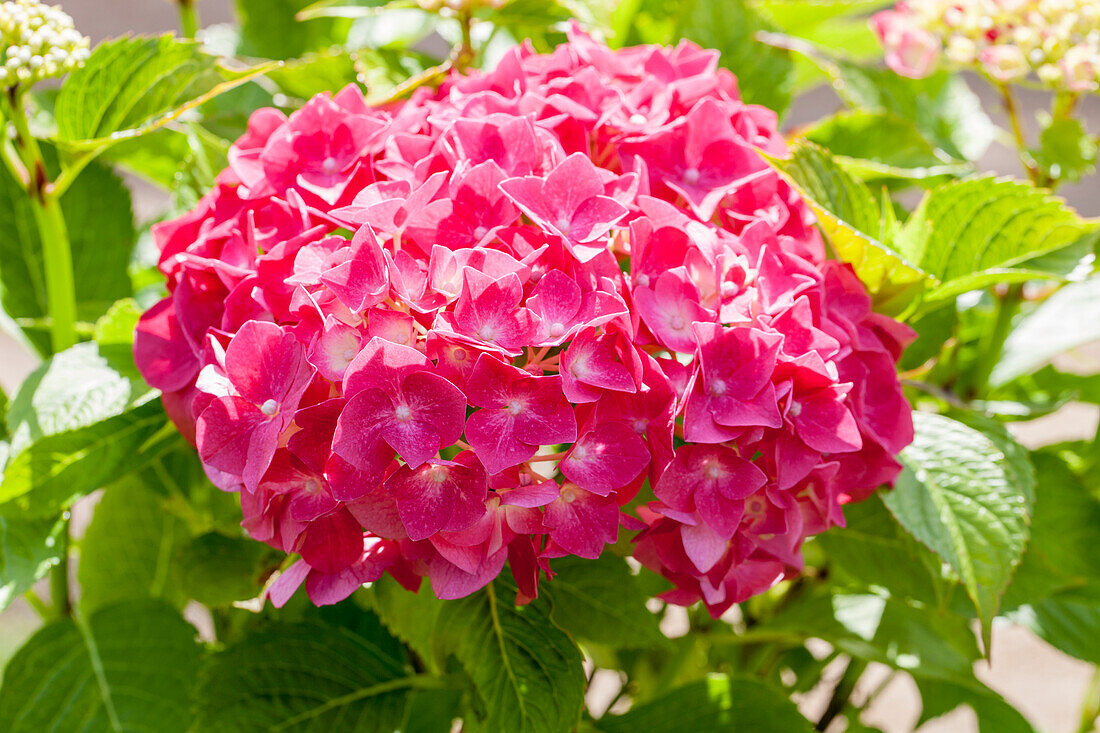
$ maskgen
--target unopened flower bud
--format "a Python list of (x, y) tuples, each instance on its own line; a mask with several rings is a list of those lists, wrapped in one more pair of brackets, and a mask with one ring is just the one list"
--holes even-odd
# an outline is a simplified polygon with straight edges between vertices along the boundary
[(0, 78), (4, 86), (23, 85), (29, 86), (43, 79), (61, 76), (74, 70), (83, 64), (89, 56), (90, 40), (76, 31), (71, 17), (55, 6), (47, 6), (35, 0), (10, 0), (0, 4), (0, 47), (4, 48), (2, 59), (4, 73)]

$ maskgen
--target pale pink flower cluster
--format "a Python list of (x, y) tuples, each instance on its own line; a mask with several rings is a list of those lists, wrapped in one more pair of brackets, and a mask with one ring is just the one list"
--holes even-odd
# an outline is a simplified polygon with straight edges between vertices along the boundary
[(220, 488), (239, 493), (249, 535), (302, 558), (279, 577), (269, 592), (279, 604), (303, 582), (315, 603), (332, 603), (388, 572), (412, 590), (427, 576), (437, 597), (458, 598), (481, 588), (508, 565), (525, 600), (562, 555), (596, 558), (627, 529), (635, 530), (638, 561), (674, 581), (673, 603), (704, 601), (714, 614), (800, 570), (803, 538), (843, 521), (841, 506), (892, 480), (900, 467), (893, 457), (912, 439), (912, 418), (895, 370), (910, 329), (872, 311), (870, 298), (850, 267), (827, 259), (808, 208), (757, 152), (786, 154), (773, 112), (741, 102), (733, 75), (717, 67), (717, 54), (690, 44), (611, 50), (574, 29), (569, 42), (546, 56), (518, 47), (491, 72), (451, 76), (438, 91), (420, 88), (407, 102), (370, 108), (357, 87), (314, 99), (291, 115), (260, 109), (230, 152), (230, 166), (194, 211), (154, 229), (170, 294), (141, 317), (134, 358)]
[(999, 82), (1007, 83), (1021, 81), (1033, 75), (1043, 84), (1054, 89), (1078, 93), (1096, 91), (1100, 85), (1100, 3), (1095, 0), (901, 0), (894, 9), (875, 14), (870, 23), (885, 47), (887, 64), (898, 73), (915, 79), (931, 74), (941, 56), (956, 66), (977, 68)]

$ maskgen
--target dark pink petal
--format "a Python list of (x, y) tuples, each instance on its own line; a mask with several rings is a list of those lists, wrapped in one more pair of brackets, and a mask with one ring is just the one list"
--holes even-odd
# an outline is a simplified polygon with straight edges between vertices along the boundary
[(305, 580), (310, 571), (310, 567), (304, 559), (300, 559), (280, 573), (274, 582), (267, 588), (267, 596), (276, 608), (282, 608), (290, 599)]
[(859, 450), (863, 445), (855, 419), (841, 399), (830, 390), (821, 390), (798, 401), (793, 401), (788, 411), (799, 436), (810, 448), (825, 453), (841, 453)]
[(352, 361), (347, 368), (343, 384), (344, 396), (349, 398), (358, 392), (370, 388), (378, 388), (388, 394), (398, 394), (405, 377), (416, 371), (420, 371), (429, 366), (427, 358), (421, 352), (374, 336)]
[(386, 489), (395, 497), (402, 523), (410, 539), (417, 541), (425, 539), (441, 530), (456, 531), (467, 528), (484, 514), (484, 502), (487, 491), (487, 478), (484, 471), (475, 460), (468, 465), (449, 461), (432, 461), (415, 470), (406, 465), (387, 480)]
[(297, 550), (311, 567), (326, 573), (335, 573), (347, 568), (361, 557), (363, 550), (363, 530), (347, 510), (341, 509), (333, 514), (311, 522), (299, 538)]
[(153, 387), (165, 391), (174, 391), (185, 387), (196, 375), (200, 367), (199, 359), (184, 337), (177, 319), (172, 298), (164, 298), (142, 314), (134, 333), (133, 350), (135, 363), (145, 380)]
[(627, 484), (639, 475), (649, 462), (650, 455), (642, 438), (622, 422), (605, 422), (583, 435), (570, 450), (559, 466), (564, 475), (583, 489), (604, 496)]
[(389, 291), (389, 274), (382, 248), (369, 225), (364, 224), (357, 231), (352, 240), (350, 259), (322, 274), (319, 280), (325, 285), (353, 312), (361, 312), (384, 300)]
[(467, 596), (484, 587), (501, 572), (508, 555), (508, 549), (504, 547), (484, 560), (474, 573), (467, 573), (439, 555), (430, 560), (428, 564), (428, 574), (436, 597), (445, 600), (457, 599)]
[(241, 476), (246, 487), (250, 490), (254, 490), (269, 465), (278, 445), (281, 430), (277, 422), (250, 402), (239, 397), (229, 397), (215, 398), (199, 417), (196, 428), (196, 442), (203, 461), (222, 471)]
[(490, 474), (494, 474), (527, 460), (536, 454), (537, 446), (522, 442), (514, 435), (514, 419), (506, 410), (482, 409), (473, 413), (466, 422), (465, 431), (466, 439)]
[(543, 520), (554, 543), (567, 552), (585, 558), (594, 559), (599, 557), (605, 545), (615, 543), (618, 534), (619, 518), (618, 506), (613, 497), (604, 498), (571, 484), (565, 484), (558, 499), (545, 507)]

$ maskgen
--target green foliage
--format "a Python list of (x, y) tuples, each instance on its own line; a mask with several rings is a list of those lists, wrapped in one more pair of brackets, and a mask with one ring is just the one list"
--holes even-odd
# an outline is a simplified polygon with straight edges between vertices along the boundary
[(273, 550), (248, 538), (228, 536), (219, 532), (206, 532), (181, 545), (173, 559), (180, 578), (180, 589), (184, 596), (210, 606), (225, 606), (235, 602), (248, 600), (259, 595), (268, 571), (280, 561)]
[(879, 498), (873, 497), (865, 501), (848, 505), (845, 509), (846, 527), (833, 529), (819, 536), (816, 540), (826, 552), (831, 568), (842, 582), (849, 578), (857, 587), (886, 590), (893, 597), (916, 600), (931, 606), (941, 606), (946, 589), (940, 570), (941, 562), (893, 519)]
[(243, 55), (276, 59), (292, 59), (333, 46), (342, 45), (347, 36), (350, 26), (348, 20), (327, 18), (302, 21), (297, 19), (296, 14), (311, 4), (312, 0), (236, 0), (236, 8), (241, 23), (239, 53)]
[(49, 624), (38, 631), (6, 665), (0, 690), (0, 729), (14, 733), (38, 733), (44, 730), (121, 731), (155, 730), (167, 733), (188, 730), (190, 718), (190, 695), (199, 668), (201, 649), (195, 641), (195, 630), (181, 618), (178, 612), (159, 601), (136, 601), (101, 608), (86, 619), (69, 619)]
[(52, 516), (79, 497), (156, 457), (174, 439), (162, 409), (147, 386), (141, 382), (131, 364), (119, 365), (94, 343), (81, 344), (55, 356), (41, 366), (23, 383), (7, 413), (7, 426), (12, 436), (11, 455), (0, 481), (0, 515)]
[(821, 120), (801, 132), (807, 139), (830, 151), (836, 161), (851, 174), (866, 181), (888, 181), (896, 179), (926, 183), (968, 173), (970, 165), (952, 159), (927, 140), (913, 123), (890, 112), (871, 112), (859, 110), (841, 112)]
[(687, 38), (706, 48), (716, 49), (721, 52), (720, 64), (736, 74), (741, 94), (746, 102), (764, 105), (782, 114), (790, 103), (793, 66), (787, 51), (764, 45), (754, 38), (758, 32), (774, 28), (744, 0), (628, 0), (617, 7), (613, 21), (616, 42), (622, 46), (643, 43), (675, 43), (678, 39)]
[(653, 593), (647, 593), (640, 578), (632, 573), (625, 560), (607, 552), (595, 561), (572, 557), (562, 558), (554, 562), (555, 576), (552, 583), (547, 584), (547, 591), (553, 601), (553, 620), (573, 637), (614, 647), (641, 648), (663, 644), (667, 641), (658, 628), (658, 618), (646, 608), (645, 602)]
[(1081, 121), (1075, 118), (1062, 117), (1054, 119), (1048, 117), (1045, 121), (1040, 136), (1040, 146), (1032, 151), (1032, 157), (1048, 177), (1053, 180), (1061, 179), (1070, 182), (1075, 182), (1095, 171), (1097, 159), (1098, 143), (1096, 136), (1089, 134)]
[(514, 605), (515, 586), (499, 577), (485, 589), (466, 598), (447, 603), (441, 611), (435, 629), (439, 641), (453, 652), (473, 681), (477, 691), (476, 709), (479, 725), (486, 731), (555, 731), (571, 729), (577, 722), (583, 699), (585, 683), (580, 654), (573, 642), (552, 620), (549, 603), (542, 598), (520, 608)]
[(144, 485), (139, 475), (132, 475), (108, 487), (96, 506), (93, 519), (81, 543), (81, 558), (78, 568), (78, 579), (83, 590), (80, 600), (81, 610), (85, 614), (119, 601), (147, 598), (160, 598), (180, 607), (185, 599), (180, 593), (177, 567), (172, 562), (176, 546), (183, 540), (187, 529), (180, 520), (166, 510), (159, 496)]
[(1009, 437), (982, 432), (943, 416), (915, 413), (916, 440), (901, 455), (906, 467), (893, 490), (884, 495), (884, 501), (901, 525), (940, 556), (957, 573), (977, 609), (987, 641), (991, 622), (1028, 541), (1028, 526), (1034, 494), (1034, 471), (1023, 448), (1005, 453)]
[(885, 112), (910, 121), (938, 148), (953, 159), (978, 160), (994, 138), (996, 129), (981, 107), (981, 102), (961, 77), (941, 71), (922, 79), (908, 79), (874, 64), (861, 64), (828, 57), (822, 53), (812, 56), (829, 78), (840, 97), (851, 107), (871, 112)]
[(881, 207), (866, 186), (852, 177), (823, 149), (811, 143), (794, 143), (790, 158), (768, 161), (787, 178), (813, 209), (833, 251), (840, 260), (851, 264), (876, 301), (876, 308), (890, 312), (901, 312), (918, 295), (932, 278), (883, 241), (893, 238), (894, 226), (884, 226)]
[(961, 684), (937, 680), (921, 679), (918, 684), (923, 704), (923, 710), (918, 724), (939, 717), (962, 705), (973, 709), (978, 721), (979, 733), (1034, 733), (1034, 729), (1024, 717), (995, 692), (979, 684)]
[(340, 626), (316, 622), (271, 624), (214, 655), (206, 666), (197, 692), (199, 729), (214, 731), (251, 731), (256, 730), (315, 731), (346, 730), (387, 732), (399, 729), (406, 712), (409, 690), (434, 680), (411, 672), (404, 659), (392, 653), (392, 642), (376, 623), (368, 634)]
[(942, 282), (926, 297), (930, 300), (943, 300), (999, 282), (1016, 282), (1045, 277), (1045, 273), (1028, 268), (1027, 263), (1036, 257), (1072, 245), (1096, 227), (1082, 219), (1061, 200), (1031, 186), (1004, 179), (982, 177), (953, 182), (929, 192), (911, 216), (904, 234), (895, 240), (899, 252)]
[(202, 52), (198, 44), (164, 35), (155, 37), (125, 37), (100, 44), (83, 67), (69, 76), (57, 98), (55, 110), (59, 142), (70, 148), (97, 150), (124, 139), (139, 136), (160, 128), (206, 100), (242, 83), (262, 69), (233, 74), (219, 67), (216, 58)]
[[(103, 165), (92, 163), (83, 170), (61, 198), (61, 207), (70, 233), (79, 317), (94, 321), (117, 299), (128, 296), (131, 291), (127, 268), (135, 241), (130, 194), (119, 177)], [(0, 240), (0, 303), (6, 313), (20, 322), (42, 352), (47, 353), (44, 327), (40, 321), (48, 314), (42, 245), (28, 196), (5, 167), (0, 166), (0, 225), (6, 233)], [(53, 175), (58, 171), (56, 154), (48, 146), (45, 151), (47, 167)]]
[(1023, 317), (1006, 339), (1003, 352), (991, 375), (992, 386), (1002, 385), (1043, 365), (1055, 356), (1100, 338), (1100, 276), (1095, 276), (1081, 282), (1071, 283), (1044, 301)]
[(64, 523), (50, 519), (13, 517), (9, 518), (0, 516), (0, 612), (60, 562), (60, 536), (65, 527)]
[(671, 690), (666, 694), (635, 707), (624, 715), (606, 715), (597, 722), (597, 729), (606, 733), (631, 733), (642, 730), (652, 733), (674, 733), (687, 730), (720, 730), (735, 733), (740, 731), (758, 733), (787, 733), (808, 732), (813, 729), (795, 706), (781, 691), (757, 680), (736, 678), (713, 673), (705, 679)]

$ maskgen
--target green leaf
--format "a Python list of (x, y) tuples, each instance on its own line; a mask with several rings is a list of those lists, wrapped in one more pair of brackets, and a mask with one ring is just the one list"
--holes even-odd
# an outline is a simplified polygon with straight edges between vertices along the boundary
[(355, 61), (347, 52), (339, 50), (308, 54), (301, 58), (292, 60), (266, 75), (286, 94), (306, 101), (316, 94), (325, 92), (336, 93), (349, 84), (356, 83), (358, 74)]
[(887, 510), (878, 496), (859, 502), (844, 506), (846, 526), (835, 528), (816, 537), (815, 541), (821, 545), (830, 560), (830, 568), (841, 579), (847, 578), (867, 589), (885, 589), (893, 597), (917, 600), (933, 606), (941, 606), (945, 590), (940, 571), (940, 561), (926, 548), (900, 527)]
[(1095, 171), (1097, 159), (1098, 145), (1097, 138), (1089, 134), (1081, 121), (1074, 117), (1061, 117), (1055, 120), (1048, 117), (1043, 121), (1043, 126), (1040, 136), (1040, 147), (1030, 152), (1043, 172), (1052, 179), (1068, 182), (1075, 182)]
[[(98, 344), (101, 351), (105, 351), (114, 356), (110, 348), (119, 346), (130, 348), (132, 344), (134, 332), (142, 311), (132, 298), (125, 298), (114, 303), (106, 314), (96, 321), (93, 332), (93, 340)], [(115, 359), (114, 363), (118, 363), (120, 359)]]
[(22, 384), (13, 399), (6, 416), (7, 429), (12, 436), (13, 451), (17, 452), (30, 443), (44, 437), (88, 427), (149, 401), (154, 394), (141, 379), (132, 365), (113, 359), (113, 353), (94, 343), (82, 343), (52, 357), (37, 368)]
[(410, 593), (387, 575), (372, 585), (369, 595), (373, 607), (389, 630), (407, 644), (422, 657), (425, 662), (437, 669), (442, 668), (443, 654), (437, 654), (435, 628), (442, 612), (447, 604), (428, 592)]
[(923, 703), (923, 710), (917, 726), (947, 713), (962, 705), (970, 707), (977, 717), (979, 733), (1034, 733), (1034, 729), (1023, 716), (994, 691), (977, 682), (966, 684), (926, 679), (917, 679)]
[(1065, 653), (1094, 665), (1100, 665), (1100, 590), (1096, 586), (1083, 591), (1070, 591), (1053, 595), (1022, 607), (1010, 615), (1012, 620), (1026, 626), (1048, 643)]
[(53, 519), (8, 518), (0, 516), (0, 611), (7, 607), (13, 600), (26, 591), (40, 578), (60, 562), (60, 537), (66, 526), (65, 522)]
[(966, 291), (980, 289), (996, 283), (1024, 281), (1047, 275), (1021, 265), (1043, 254), (1053, 252), (1073, 244), (1097, 226), (1082, 219), (1060, 199), (1029, 185), (1005, 179), (981, 177), (951, 183), (930, 191), (912, 215), (906, 227), (910, 236), (898, 238), (899, 252), (942, 282), (925, 297), (932, 302), (952, 298)]
[(1065, 462), (1052, 453), (1044, 451), (1032, 454), (1038, 480), (1037, 497), (1031, 525), (1031, 538), (1022, 562), (1005, 597), (1005, 608), (1035, 603), (1056, 591), (1100, 582), (1100, 569), (1094, 560), (1096, 548), (1100, 546), (1100, 501), (1093, 496)]
[(769, 158), (769, 162), (788, 180), (812, 208), (832, 248), (840, 260), (851, 264), (876, 300), (876, 308), (881, 311), (900, 312), (932, 281), (926, 273), (882, 241), (893, 232), (883, 232), (881, 209), (868, 189), (844, 170), (820, 146), (807, 142), (794, 142), (789, 159)]
[(914, 412), (915, 440), (900, 456), (905, 467), (893, 490), (883, 495), (884, 502), (903, 527), (947, 562), (961, 579), (979, 614), (988, 648), (989, 626), (1028, 541), (1028, 525), (1034, 493), (1034, 473), (1022, 449), (1007, 455), (997, 444), (1005, 445), (1003, 436), (992, 437), (961, 423), (939, 415)]
[(155, 130), (217, 95), (245, 82), (266, 69), (258, 67), (239, 72), (230, 72), (219, 66), (217, 58), (202, 52), (200, 44), (166, 35), (159, 36), (128, 36), (105, 42), (96, 47), (84, 67), (69, 75), (58, 96), (55, 108), (59, 141), (69, 148), (97, 151), (125, 139), (136, 137)]
[(553, 603), (553, 619), (567, 632), (576, 638), (607, 645), (614, 648), (641, 648), (667, 645), (667, 639), (659, 629), (659, 617), (645, 608), (649, 596), (642, 588), (637, 577), (623, 558), (605, 552), (598, 560), (592, 560), (570, 557), (556, 560), (553, 565), (555, 576), (552, 583), (546, 584), (546, 591)]
[(823, 119), (801, 132), (807, 139), (829, 150), (836, 161), (850, 173), (864, 180), (906, 179), (915, 181), (961, 175), (971, 170), (971, 166), (951, 159), (932, 145), (911, 122), (888, 112), (844, 111)]
[(296, 14), (311, 4), (313, 0), (236, 0), (236, 7), (241, 26), (241, 41), (237, 52), (242, 55), (278, 59), (288, 59), (300, 57), (310, 52), (322, 50), (331, 46), (342, 45), (350, 29), (348, 20), (327, 18), (304, 20), (297, 19)]
[(244, 537), (232, 537), (216, 532), (209, 532), (194, 538), (179, 548), (175, 562), (180, 578), (180, 590), (187, 597), (209, 606), (221, 606), (257, 597), (270, 569), (278, 564), (273, 551), (263, 544)]
[(804, 596), (757, 630), (763, 633), (784, 631), (795, 634), (798, 638), (815, 637), (829, 642), (842, 652), (867, 661), (876, 662), (919, 676), (955, 680), (972, 680), (972, 664), (980, 656), (969, 619), (958, 614), (936, 610), (925, 605), (868, 593), (853, 593), (827, 587), (818, 592)]
[(188, 730), (190, 722), (190, 695), (199, 668), (200, 648), (195, 640), (195, 631), (175, 610), (159, 601), (142, 601), (120, 604), (99, 610), (87, 619), (56, 622), (41, 628), (7, 664), (0, 693), (0, 729), (12, 733), (39, 733), (46, 730), (67, 731), (156, 731), (166, 733)]
[(635, 707), (623, 715), (606, 715), (596, 722), (597, 729), (606, 733), (635, 733), (640, 730), (649, 733), (679, 733), (683, 731), (724, 731), (730, 733), (785, 733), (810, 732), (813, 728), (781, 690), (758, 680), (737, 678), (719, 674), (711, 674), (705, 679), (679, 687), (657, 698)]
[(158, 401), (149, 401), (123, 413), (88, 426), (46, 436), (34, 442), (12, 457), (5, 468), (0, 486), (0, 516), (20, 515), (39, 516), (53, 515), (70, 505), (75, 499), (118, 478), (123, 473), (138, 469), (172, 445), (176, 439), (176, 434)]
[[(313, 731), (344, 730), (389, 732), (398, 729), (404, 717), (409, 690), (439, 680), (425, 675), (414, 675), (406, 668), (405, 660), (391, 655), (392, 639), (368, 637), (342, 626), (312, 622), (273, 625), (251, 634), (212, 657), (203, 674), (197, 695), (199, 716), (196, 729), (215, 731)], [(376, 633), (385, 634), (377, 626)]]
[(905, 78), (877, 65), (855, 63), (827, 56), (817, 49), (811, 57), (831, 79), (833, 87), (844, 101), (853, 108), (874, 112), (886, 112), (913, 122), (926, 138), (951, 158), (974, 161), (981, 157), (995, 137), (996, 128), (983, 110), (979, 99), (959, 75), (941, 71), (919, 80)]
[(720, 64), (735, 74), (744, 102), (764, 105), (782, 115), (790, 103), (793, 64), (787, 51), (760, 43), (755, 37), (758, 32), (775, 29), (744, 0), (640, 0), (634, 3), (624, 3), (618, 11), (616, 42), (622, 46), (646, 43), (673, 45), (685, 37), (705, 48), (721, 51)]
[(160, 598), (180, 607), (186, 599), (180, 593), (176, 567), (172, 563), (175, 548), (186, 538), (186, 527), (172, 514), (166, 511), (160, 496), (145, 486), (136, 474), (107, 487), (95, 508), (92, 520), (80, 545), (81, 550), (78, 577), (82, 591), (80, 599), (81, 611), (85, 614), (119, 601), (147, 598)]
[(484, 713), (480, 722), (483, 730), (515, 733), (570, 731), (577, 725), (582, 708), (585, 683), (581, 655), (572, 640), (552, 621), (550, 605), (544, 597), (524, 606), (514, 606), (515, 586), (508, 579), (498, 578), (484, 589), (463, 599), (447, 602), (442, 609), (435, 632), (460, 661), (476, 686)]
[[(82, 320), (95, 321), (114, 301), (132, 294), (127, 269), (135, 240), (130, 195), (120, 178), (104, 166), (93, 162), (83, 170), (61, 197), (61, 207), (68, 228), (73, 258), (78, 315)], [(0, 276), (3, 308), (13, 319), (44, 319), (48, 314), (44, 267), (41, 244), (29, 198), (5, 167), (0, 167), (0, 227), (7, 233), (0, 240)], [(43, 150), (49, 175), (55, 176), (58, 170), (56, 156), (52, 147), (45, 145)], [(45, 323), (39, 323), (33, 336), (40, 351), (48, 353)], [(24, 322), (24, 331), (33, 329)]]
[(1100, 339), (1100, 276), (1094, 276), (1081, 282), (1068, 284), (1022, 318), (1006, 339), (1001, 357), (993, 370), (990, 381), (993, 386), (1002, 385), (1043, 365), (1059, 354)]

